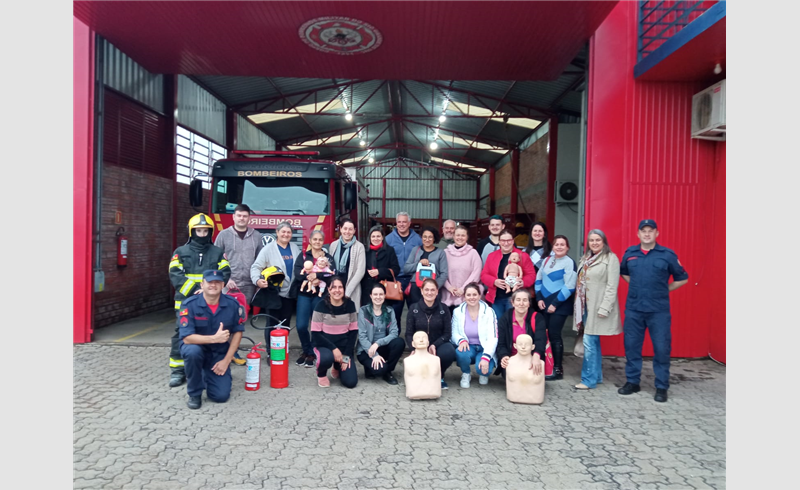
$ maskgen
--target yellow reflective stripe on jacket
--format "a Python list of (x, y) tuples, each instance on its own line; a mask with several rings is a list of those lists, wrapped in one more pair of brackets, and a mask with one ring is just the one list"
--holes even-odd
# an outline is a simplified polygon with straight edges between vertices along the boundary
[(172, 260), (169, 264), (169, 268), (171, 269), (175, 267), (180, 268), (182, 269), (183, 267), (182, 263), (178, 260)]
[(225, 267), (229, 267), (229, 262), (226, 260), (224, 259), (220, 261), (218, 266), (218, 270), (222, 270)]
[(184, 361), (181, 359), (176, 359), (170, 358), (169, 366), (172, 368), (177, 367), (184, 367)]
[(196, 282), (201, 282), (203, 274), (185, 274), (186, 277), (192, 279)]
[(187, 296), (194, 286), (195, 282), (195, 280), (191, 279), (188, 279), (180, 289), (179, 292), (185, 296)]
[(175, 301), (175, 305), (174, 308), (175, 310), (179, 310), (182, 304), (182, 301)]

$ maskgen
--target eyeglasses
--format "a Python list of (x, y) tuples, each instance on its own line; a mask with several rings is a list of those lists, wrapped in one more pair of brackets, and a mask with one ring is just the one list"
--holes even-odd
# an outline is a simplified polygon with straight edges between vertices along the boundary
[(512, 239), (505, 239), (507, 240), (500, 239), (499, 242), (504, 243), (511, 243), (515, 241)]

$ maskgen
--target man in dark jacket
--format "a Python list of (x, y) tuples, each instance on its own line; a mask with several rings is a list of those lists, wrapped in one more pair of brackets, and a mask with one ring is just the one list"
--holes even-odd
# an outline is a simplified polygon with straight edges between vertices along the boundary
[(185, 300), (179, 313), (177, 322), (180, 338), (180, 352), (185, 361), (185, 368), (188, 379), (187, 392), (190, 398), (186, 405), (191, 409), (200, 409), (202, 392), (205, 389), (209, 399), (218, 403), (224, 403), (229, 399), (232, 383), (230, 364), (241, 340), (244, 329), (245, 314), (244, 307), (231, 297), (222, 293), (223, 286), (228, 281), (220, 270), (209, 269), (203, 272), (201, 286), (202, 292)]
[[(203, 271), (213, 268), (221, 272), (227, 284), (231, 274), (229, 263), (222, 250), (211, 243), (213, 224), (213, 220), (207, 215), (201, 213), (191, 217), (188, 223), (189, 241), (175, 250), (169, 265), (169, 274), (172, 285), (175, 289), (174, 306), (177, 317), (180, 313), (182, 302), (193, 295), (201, 292), (200, 285), (202, 278)], [(172, 338), (169, 362), (171, 372), (169, 384), (171, 388), (182, 385), (186, 380), (184, 365), (179, 346), (179, 329), (177, 324)]]

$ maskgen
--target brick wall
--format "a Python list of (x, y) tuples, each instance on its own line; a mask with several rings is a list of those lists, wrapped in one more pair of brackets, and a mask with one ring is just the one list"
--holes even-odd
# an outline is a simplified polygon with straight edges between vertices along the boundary
[[(105, 164), (103, 177), (102, 230), (102, 268), (105, 273), (105, 291), (94, 294), (95, 308), (95, 329), (165, 308), (172, 308), (174, 291), (169, 280), (168, 265), (171, 255), (174, 250), (172, 228), (172, 180), (154, 175), (114, 165)], [(186, 222), (197, 212), (189, 206), (188, 195), (189, 185), (177, 184), (177, 245), (183, 245), (187, 239)], [(116, 266), (117, 243), (116, 232), (120, 226), (125, 227), (125, 234), (128, 238), (128, 265), (122, 269)], [(114, 224), (116, 211), (122, 212), (122, 224)], [(209, 192), (204, 190), (204, 205), (208, 204)]]
[(548, 205), (553, 205), (547, 201), (548, 167), (549, 163), (547, 149), (550, 134), (539, 139), (526, 149), (520, 152), (520, 174), (519, 181), (518, 212), (522, 214), (526, 211), (533, 216), (535, 220), (541, 221), (545, 219)]
[[(520, 152), (520, 174), (518, 178), (517, 212), (522, 214), (526, 212), (534, 217), (536, 221), (545, 220), (548, 203), (547, 199), (548, 171), (548, 156), (547, 149), (548, 137), (542, 137), (526, 149)], [(512, 167), (511, 163), (507, 163), (495, 172), (495, 214), (511, 213), (511, 189)]]
[[(103, 187), (101, 237), (102, 250), (101, 266), (105, 274), (105, 290), (94, 294), (94, 313), (95, 329), (170, 306), (171, 288), (167, 272), (172, 240), (171, 228), (172, 216), (172, 184), (170, 179), (105, 163), (103, 171)], [(128, 242), (128, 267), (120, 268), (116, 266), (117, 246), (116, 231), (120, 226), (124, 227)], [(117, 211), (121, 212), (121, 224), (115, 224), (115, 215)]]
[(502, 214), (510, 212), (511, 173), (512, 165), (509, 163), (496, 171), (495, 176), (495, 199), (494, 214)]

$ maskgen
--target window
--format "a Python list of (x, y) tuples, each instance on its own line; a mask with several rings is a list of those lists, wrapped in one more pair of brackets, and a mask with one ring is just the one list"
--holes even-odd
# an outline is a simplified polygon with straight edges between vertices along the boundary
[(218, 179), (212, 198), (212, 213), (231, 214), (238, 203), (247, 204), (255, 215), (325, 215), (329, 213), (328, 179), (278, 178), (223, 177)]
[(193, 178), (198, 177), (204, 181), (203, 189), (211, 189), (210, 169), (216, 161), (226, 157), (226, 149), (178, 125), (177, 130), (177, 179), (179, 183), (189, 184)]

